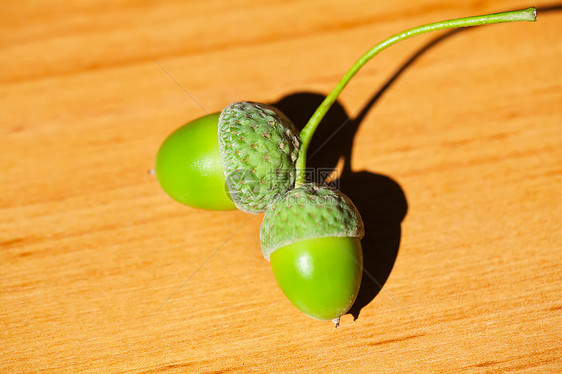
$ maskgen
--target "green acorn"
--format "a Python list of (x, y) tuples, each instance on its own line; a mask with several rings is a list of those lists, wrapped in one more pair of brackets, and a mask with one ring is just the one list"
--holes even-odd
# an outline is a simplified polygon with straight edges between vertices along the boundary
[(219, 120), (219, 146), (223, 164), (226, 181), (231, 196), (235, 204), (240, 210), (251, 213), (257, 213), (265, 211), (268, 205), (277, 197), (293, 187), (295, 180), (295, 166), (300, 145), (300, 140), (292, 123), (287, 117), (273, 107), (264, 104), (249, 102), (237, 102), (226, 107), (221, 113)]
[(158, 151), (154, 172), (161, 186), (168, 195), (183, 204), (199, 208), (215, 210), (227, 210), (237, 208), (245, 212), (256, 213), (263, 212), (275, 198), (294, 186), (295, 178), (295, 165), (300, 145), (298, 133), (289, 119), (275, 108), (267, 105), (248, 102), (238, 102), (228, 106), (220, 113), (209, 114), (185, 124), (167, 137)]
[(264, 256), (271, 264), (275, 278), (286, 297), (302, 312), (313, 318), (321, 320), (331, 320), (338, 324), (340, 316), (348, 312), (356, 299), (361, 281), (363, 260), (360, 240), (364, 234), (363, 222), (358, 211), (349, 198), (337, 190), (312, 184), (305, 184), (288, 192), (271, 204), (264, 216), (260, 231), (262, 251)]

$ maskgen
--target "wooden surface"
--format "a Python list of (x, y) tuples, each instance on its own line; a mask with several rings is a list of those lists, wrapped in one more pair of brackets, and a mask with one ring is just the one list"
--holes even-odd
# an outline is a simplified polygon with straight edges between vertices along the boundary
[[(258, 231), (262, 216), (237, 212), (208, 212), (185, 207), (167, 198), (149, 172), (159, 145), (169, 132), (187, 121), (243, 99), (277, 104), (295, 117), (304, 116), (368, 47), (392, 34), (420, 24), (450, 18), (542, 5), (513, 0), (483, 1), (331, 1), (238, 1), (93, 2), (10, 1), (3, 4), (0, 19), (0, 170), (0, 373), (122, 372), (127, 373), (254, 373), (562, 372), (562, 250), (562, 10), (551, 2), (535, 24), (496, 25), (458, 32), (435, 41), (436, 35), (425, 35), (390, 48), (365, 67), (345, 91), (325, 132), (331, 132), (349, 117), (352, 121), (310, 161), (318, 167), (353, 166), (341, 179), (341, 189), (354, 198), (366, 221), (365, 255), (367, 272), (358, 303), (337, 330), (330, 322), (318, 322), (299, 313), (284, 297), (259, 249)], [(369, 112), (358, 113), (373, 98)], [(384, 83), (396, 73), (395, 79), (381, 92)]]

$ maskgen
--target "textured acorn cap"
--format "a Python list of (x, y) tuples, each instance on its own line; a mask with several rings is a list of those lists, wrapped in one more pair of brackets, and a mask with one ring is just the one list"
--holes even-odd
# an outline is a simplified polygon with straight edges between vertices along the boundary
[(294, 186), (295, 178), (295, 166), (300, 145), (300, 139), (297, 131), (291, 121), (274, 107), (263, 104), (248, 102), (237, 102), (226, 107), (221, 113), (219, 120), (219, 144), (228, 190), (235, 204), (240, 210), (250, 213), (257, 213), (264, 212), (273, 200)]
[(269, 262), (271, 253), (282, 247), (303, 240), (325, 237), (355, 237), (362, 238), (364, 234), (364, 226), (359, 212), (349, 198), (339, 191), (328, 187), (311, 184), (305, 184), (288, 192), (272, 203), (266, 212), (260, 230), (261, 247), (264, 256)]

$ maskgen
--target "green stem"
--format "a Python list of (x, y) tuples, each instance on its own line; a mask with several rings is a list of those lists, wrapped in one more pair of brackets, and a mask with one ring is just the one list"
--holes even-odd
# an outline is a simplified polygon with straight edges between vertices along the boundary
[(374, 46), (363, 55), (351, 68), (340, 81), (334, 89), (324, 100), (317, 109), (300, 133), (301, 141), (301, 146), (296, 166), (297, 166), (296, 187), (305, 183), (305, 174), (307, 150), (313, 135), (317, 127), (323, 118), (344, 88), (356, 73), (372, 58), (380, 52), (393, 44), (417, 35), (439, 30), (449, 29), (499, 23), (525, 21), (536, 21), (536, 9), (532, 7), (527, 9), (514, 11), (462, 18), (437, 22), (413, 28), (393, 36)]

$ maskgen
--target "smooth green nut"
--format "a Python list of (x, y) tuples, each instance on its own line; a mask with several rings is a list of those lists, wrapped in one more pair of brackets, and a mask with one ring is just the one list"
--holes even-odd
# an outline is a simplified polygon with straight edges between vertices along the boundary
[(157, 154), (154, 172), (160, 185), (167, 194), (181, 203), (194, 207), (212, 210), (230, 210), (236, 208), (226, 189), (224, 171), (218, 145), (218, 125), (219, 113), (214, 113), (202, 117), (188, 123), (176, 130), (165, 139)]
[(311, 239), (296, 242), (280, 248), (273, 253), (270, 260), (275, 278), (282, 291), (294, 306), (306, 315), (319, 320), (336, 320), (350, 310), (357, 296), (361, 282), (363, 257), (360, 239), (355, 237), (329, 237), (325, 238)]
[(221, 113), (219, 120), (219, 145), (223, 163), (226, 182), (231, 196), (235, 204), (240, 210), (250, 213), (257, 213), (264, 212), (271, 202), (294, 186), (296, 171), (296, 162), (300, 145), (300, 139), (297, 131), (290, 120), (275, 108), (264, 104), (249, 102), (237, 102), (226, 107)]
[(264, 216), (260, 231), (261, 246), (264, 257), (271, 262), (274, 275), (283, 292), (293, 305), (312, 318), (323, 320), (337, 320), (350, 309), (358, 294), (362, 273), (363, 260), (360, 240), (364, 233), (363, 223), (359, 213), (349, 198), (337, 190), (312, 184), (307, 184), (291, 190), (271, 204)]

